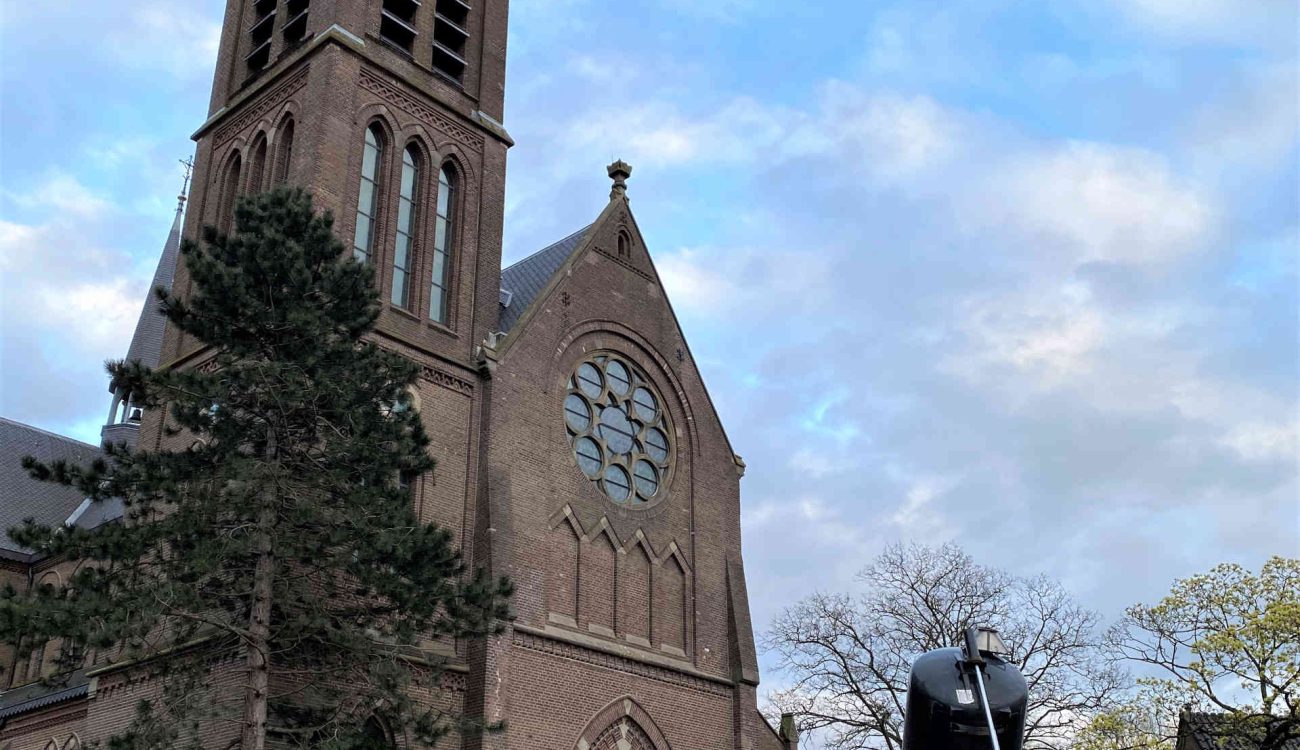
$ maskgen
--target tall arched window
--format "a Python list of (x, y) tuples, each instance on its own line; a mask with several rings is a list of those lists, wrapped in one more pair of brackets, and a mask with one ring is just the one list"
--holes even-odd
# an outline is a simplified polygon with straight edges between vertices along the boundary
[(232, 230), (234, 222), (234, 206), (239, 192), (242, 169), (242, 158), (240, 154), (236, 153), (227, 168), (225, 183), (222, 188), (219, 206), (217, 226), (223, 231), (228, 232)]
[(277, 143), (277, 148), (273, 174), (273, 184), (277, 185), (284, 184), (287, 180), (291, 161), (295, 129), (295, 124), (293, 118), (287, 118), (281, 126)]
[(369, 262), (371, 254), (374, 235), (374, 221), (378, 202), (380, 165), (382, 153), (383, 136), (377, 124), (366, 129), (354, 238), (354, 258), (359, 262)]
[(626, 232), (620, 231), (617, 238), (617, 247), (619, 257), (625, 258), (630, 257), (630, 248), (631, 244), (630, 239)]
[(250, 171), (247, 193), (256, 194), (261, 192), (263, 187), (262, 182), (266, 164), (267, 150), (267, 140), (265, 135), (261, 135), (254, 146), (252, 160), (250, 166)]
[(419, 155), (415, 146), (411, 145), (406, 148), (403, 154), (403, 158), (393, 263), (393, 276), (391, 298), (393, 304), (403, 307), (410, 306), (410, 274), (413, 257), (412, 240), (416, 218), (416, 193), (419, 180)]
[(451, 250), (454, 239), (454, 210), (456, 195), (456, 174), (451, 165), (446, 165), (440, 170), (437, 203), (437, 215), (434, 242), (429, 315), (432, 320), (441, 323), (447, 323), (450, 302), (449, 295), (449, 285), (452, 261)]

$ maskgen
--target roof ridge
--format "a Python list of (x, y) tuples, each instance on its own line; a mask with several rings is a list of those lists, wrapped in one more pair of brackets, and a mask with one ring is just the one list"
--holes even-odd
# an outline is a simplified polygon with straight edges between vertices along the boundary
[(593, 222), (572, 233), (562, 238), (547, 245), (523, 258), (512, 263), (502, 269), (502, 273), (546, 252), (554, 247), (567, 241), (580, 234), (587, 232), (595, 224)]
[(89, 443), (21, 422), (0, 415), (0, 422), (23, 428), (35, 432), (67, 442), (76, 444), (97, 451), (101, 451), (102, 447), (95, 446)]

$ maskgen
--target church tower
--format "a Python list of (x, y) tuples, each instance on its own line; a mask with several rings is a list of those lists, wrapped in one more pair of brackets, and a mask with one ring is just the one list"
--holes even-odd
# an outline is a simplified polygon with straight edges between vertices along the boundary
[[(227, 0), (208, 119), (197, 129), (196, 169), (183, 235), (197, 240), (204, 226), (233, 229), (236, 198), (284, 184), (308, 190), (318, 211), (332, 213), (336, 233), (355, 259), (372, 265), (383, 305), (374, 342), (419, 364), (421, 372), (414, 399), (433, 447), (437, 470), (414, 480), (410, 487), (419, 517), (453, 531), (465, 557), (477, 566), (494, 567), (487, 547), (475, 549), (489, 524), (478, 510), (485, 503), (486, 405), (489, 378), (480, 350), (498, 331), (506, 151), (513, 143), (500, 122), (503, 116), (508, 0)], [(466, 715), (483, 714), (485, 647), (458, 643), (448, 656), (457, 667), (449, 678), (448, 692)], [(197, 341), (168, 326), (159, 364), (177, 368), (204, 367), (211, 354)], [(144, 449), (183, 449), (162, 428), (162, 413), (145, 413), (139, 443)], [(176, 272), (175, 289), (184, 296), (191, 288), (183, 260)]]
[[(386, 305), (379, 331), (394, 348), (434, 361), (453, 378), (471, 377), (475, 346), (496, 327), (506, 149), (512, 144), (501, 123), (504, 93), (507, 0), (228, 0), (212, 93), (210, 115), (196, 133), (198, 163), (186, 236), (196, 237), (202, 224), (230, 228), (236, 198), (286, 182), (311, 191), (318, 209), (333, 213), (336, 229), (357, 258), (372, 264)], [(163, 362), (180, 362), (196, 354), (193, 344), (170, 335), (163, 350)], [(183, 267), (176, 278), (182, 292), (188, 283)]]

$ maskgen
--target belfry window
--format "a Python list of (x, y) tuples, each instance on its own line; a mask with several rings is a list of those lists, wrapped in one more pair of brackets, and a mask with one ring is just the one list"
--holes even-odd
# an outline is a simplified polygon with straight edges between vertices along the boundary
[(253, 16), (249, 32), (250, 42), (250, 51), (245, 59), (250, 72), (256, 72), (266, 67), (270, 59), (272, 36), (275, 21), (277, 0), (256, 0), (252, 5)]
[(382, 39), (404, 51), (409, 55), (412, 51), (415, 39), (418, 34), (415, 17), (420, 5), (419, 0), (385, 0), (381, 11), (380, 34)]
[(282, 32), (286, 47), (296, 45), (307, 38), (307, 25), (310, 0), (288, 0), (285, 7), (286, 17)]
[(458, 83), (462, 81), (467, 64), (466, 59), (466, 49), (469, 36), (468, 25), (471, 6), (463, 0), (436, 0), (436, 7), (433, 40), (433, 66), (437, 70)]
[(450, 273), (452, 264), (451, 249), (454, 238), (454, 214), (456, 183), (456, 176), (449, 164), (440, 169), (432, 265), (429, 316), (435, 322), (444, 323), (448, 322)]
[(409, 307), (410, 275), (413, 253), (412, 240), (416, 218), (416, 194), (419, 178), (419, 157), (414, 145), (407, 147), (403, 153), (403, 158), (393, 263), (393, 277), (391, 297), (392, 304), (404, 307)]
[(374, 221), (378, 204), (380, 160), (381, 162), (383, 137), (377, 125), (372, 125), (365, 131), (365, 136), (354, 237), (354, 257), (358, 262), (369, 263), (374, 235)]

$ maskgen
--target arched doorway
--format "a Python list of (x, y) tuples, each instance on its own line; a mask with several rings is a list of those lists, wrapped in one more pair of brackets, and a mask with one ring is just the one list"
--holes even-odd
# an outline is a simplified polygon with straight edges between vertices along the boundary
[(601, 734), (590, 747), (590, 750), (656, 750), (654, 744), (640, 727), (632, 719), (624, 718)]
[(645, 710), (630, 696), (615, 700), (593, 718), (575, 743), (575, 750), (673, 750), (666, 738)]

